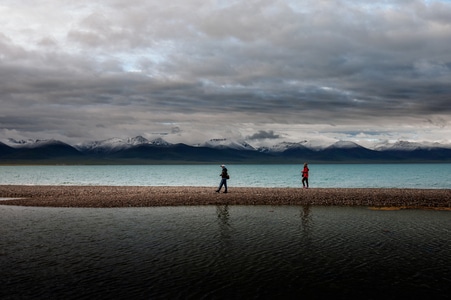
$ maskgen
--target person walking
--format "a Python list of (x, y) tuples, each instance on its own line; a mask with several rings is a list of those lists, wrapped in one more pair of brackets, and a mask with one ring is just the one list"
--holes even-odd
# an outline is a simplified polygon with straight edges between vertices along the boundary
[(309, 171), (308, 164), (306, 163), (304, 163), (304, 167), (302, 171), (302, 180), (303, 188), (309, 188), (308, 178), (309, 176)]
[(228, 171), (225, 165), (221, 165), (222, 171), (220, 175), (218, 175), (222, 177), (221, 178), (220, 184), (216, 192), (219, 193), (223, 185), (225, 189), (224, 192), (225, 193), (229, 192), (228, 191), (227, 186), (227, 179), (229, 179)]

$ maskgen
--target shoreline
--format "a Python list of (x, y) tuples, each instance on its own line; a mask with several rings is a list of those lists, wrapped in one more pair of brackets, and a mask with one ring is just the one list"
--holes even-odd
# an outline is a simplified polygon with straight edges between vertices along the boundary
[(97, 208), (128, 207), (179, 206), (225, 205), (282, 205), (353, 206), (363, 206), (382, 210), (416, 208), (423, 209), (430, 209), (451, 210), (451, 189), (411, 189), (389, 188), (312, 188), (308, 189), (292, 188), (230, 187), (227, 194), (215, 192), (215, 187), (171, 186), (56, 186), (0, 185), (0, 205), (47, 207), (74, 207)]

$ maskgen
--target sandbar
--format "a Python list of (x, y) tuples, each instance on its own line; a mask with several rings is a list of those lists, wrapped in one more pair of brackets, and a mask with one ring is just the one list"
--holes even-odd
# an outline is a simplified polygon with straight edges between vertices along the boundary
[(212, 205), (301, 205), (338, 206), (363, 206), (382, 210), (412, 208), (451, 210), (451, 189), (410, 189), (388, 188), (312, 188), (308, 189), (298, 188), (229, 187), (229, 193), (215, 193), (216, 187), (166, 186), (64, 186), (28, 185), (0, 185), (0, 198), (11, 198), (0, 201), (0, 205), (55, 207), (85, 207), (98, 208), (131, 207), (174, 206)]

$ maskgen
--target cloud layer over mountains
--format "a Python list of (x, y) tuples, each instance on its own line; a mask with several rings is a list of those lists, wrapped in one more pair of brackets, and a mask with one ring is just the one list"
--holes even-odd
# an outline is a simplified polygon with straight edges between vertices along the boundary
[(7, 1), (0, 3), (0, 105), (0, 138), (53, 138), (72, 143), (90, 140), (141, 135), (150, 138), (161, 136), (172, 142), (199, 142), (214, 138), (248, 138), (265, 142), (312, 140), (332, 142), (338, 140), (352, 140), (364, 145), (385, 140), (434, 141), (449, 143), (451, 134), (451, 3), (447, 1), (400, 0), (394, 1), (327, 1), (323, 0), (281, 1), (170, 0), (166, 2), (137, 0), (79, 1)]

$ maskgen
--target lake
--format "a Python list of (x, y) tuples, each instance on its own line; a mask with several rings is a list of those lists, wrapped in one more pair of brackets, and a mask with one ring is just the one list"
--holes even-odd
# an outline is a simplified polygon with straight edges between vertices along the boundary
[[(219, 174), (222, 169), (217, 165), (129, 165), (69, 166), (0, 166), (0, 184), (37, 185), (111, 185), (148, 186), (216, 186), (220, 182)], [(311, 164), (310, 169), (310, 187), (325, 187), (362, 188), (366, 187), (385, 188), (420, 188), (447, 189), (451, 188), (451, 164)], [(301, 165), (227, 165), (231, 178), (228, 186), (263, 187), (301, 187)]]

